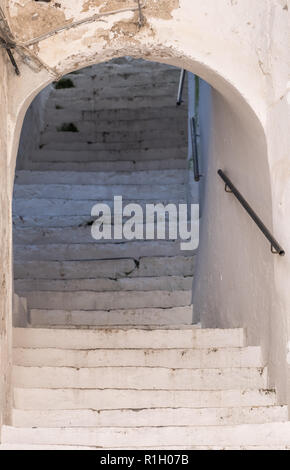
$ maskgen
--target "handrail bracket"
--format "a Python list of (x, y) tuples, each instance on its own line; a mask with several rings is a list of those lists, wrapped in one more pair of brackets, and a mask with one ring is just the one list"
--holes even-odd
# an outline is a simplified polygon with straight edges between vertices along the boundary
[(243, 207), (264, 235), (271, 245), (271, 250), (272, 254), (281, 256), (285, 256), (285, 251), (273, 236), (257, 214), (238, 190), (227, 175), (219, 168), (218, 174), (225, 183), (225, 191), (228, 193), (232, 193)]

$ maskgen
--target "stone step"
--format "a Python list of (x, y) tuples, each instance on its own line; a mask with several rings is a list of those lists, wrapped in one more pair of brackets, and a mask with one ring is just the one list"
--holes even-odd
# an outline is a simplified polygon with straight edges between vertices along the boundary
[[(109, 86), (113, 90), (118, 89), (120, 94), (125, 89), (133, 87), (138, 87), (140, 86), (161, 89), (163, 80), (168, 85), (175, 85), (175, 92), (179, 82), (179, 73), (177, 69), (152, 70), (148, 67), (141, 70), (130, 68), (127, 73), (125, 70), (121, 71), (113, 70), (111, 74), (106, 71), (106, 75), (98, 74), (95, 73), (91, 76), (86, 73), (75, 75), (71, 75), (67, 76), (73, 81), (75, 88), (87, 90), (91, 88), (98, 90), (105, 89)], [(57, 96), (61, 89), (55, 89), (52, 92), (53, 96)]]
[[(91, 212), (94, 205), (99, 202), (108, 205), (113, 213), (114, 207), (114, 202), (113, 198), (106, 200), (101, 200), (97, 201), (93, 199), (84, 200), (36, 198), (32, 200), (30, 199), (20, 199), (13, 198), (13, 212), (15, 216), (19, 217), (40, 216), (44, 215), (54, 217), (61, 215), (68, 217), (69, 216), (73, 216), (86, 215), (90, 221), (92, 219)], [(173, 199), (170, 199), (171, 194), (168, 194), (167, 198), (164, 198), (159, 201), (153, 200), (142, 200), (138, 199), (134, 200), (123, 200), (123, 206), (131, 203), (138, 204), (142, 209), (144, 214), (146, 209), (146, 205), (151, 203), (154, 204), (161, 204), (165, 205), (173, 203), (186, 203), (185, 196), (183, 200), (177, 201)], [(79, 239), (76, 243), (80, 243)]]
[[(26, 228), (14, 227), (14, 240), (17, 245), (33, 244), (37, 245), (58, 244), (62, 244), (66, 245), (71, 244), (92, 244), (96, 247), (98, 244), (127, 243), (132, 241), (136, 241), (136, 238), (129, 240), (125, 236), (123, 232), (123, 238), (114, 240), (114, 229), (111, 230), (111, 239), (106, 238), (98, 240), (92, 236), (92, 222), (90, 217), (86, 225), (87, 226), (58, 228), (34, 227)], [(147, 241), (157, 241), (158, 239), (156, 232), (156, 224), (136, 224), (137, 235), (143, 238), (138, 241), (143, 241), (146, 235), (148, 228), (150, 237)], [(174, 240), (169, 237), (168, 224), (165, 224), (165, 237), (161, 240), (175, 241), (182, 241), (179, 236), (177, 236)], [(190, 251), (197, 249), (198, 239), (194, 236), (191, 243), (194, 243), (188, 247)], [(195, 227), (197, 232), (198, 221), (196, 221)], [(133, 229), (132, 237), (136, 235)], [(178, 225), (176, 228), (178, 234)], [(187, 249), (183, 252), (186, 253)]]
[(183, 123), (183, 127), (188, 120), (187, 105), (178, 107), (174, 106), (154, 107), (140, 107), (137, 109), (124, 108), (118, 109), (118, 108), (103, 110), (96, 110), (92, 109), (88, 111), (83, 111), (77, 108), (73, 109), (68, 109), (61, 107), (58, 105), (51, 106), (48, 101), (45, 113), (45, 123), (61, 124), (65, 122), (94, 122), (102, 125), (103, 121), (109, 123), (114, 126), (119, 126), (119, 123), (125, 122), (136, 123), (136, 127), (140, 121), (151, 121), (158, 120), (158, 123), (165, 120), (175, 120), (179, 123)]
[(186, 391), (144, 390), (110, 390), (46, 389), (38, 389), (14, 388), (14, 408), (28, 411), (71, 410), (84, 410), (91, 409), (92, 411), (109, 410), (117, 410), (121, 409), (134, 410), (163, 408), (172, 408), (176, 409), (185, 408), (228, 408), (249, 407), (264, 407), (275, 406), (277, 402), (275, 391), (265, 390), (236, 390)]
[(98, 277), (105, 278), (116, 278), (128, 276), (136, 267), (134, 260), (130, 259), (122, 259), (118, 260), (88, 261), (77, 261), (51, 262), (47, 261), (41, 262), (34, 261), (23, 263), (14, 263), (14, 274), (16, 279), (25, 279), (29, 278), (44, 279), (69, 279), (94, 278)]
[(176, 86), (172, 94), (165, 93), (164, 95), (150, 96), (146, 95), (142, 90), (139, 96), (124, 97), (119, 95), (119, 97), (114, 96), (100, 97), (89, 96), (72, 99), (75, 89), (69, 89), (73, 91), (65, 96), (55, 95), (50, 98), (48, 108), (55, 109), (56, 106), (60, 106), (66, 109), (78, 109), (81, 111), (97, 111), (119, 109), (138, 109), (139, 107), (146, 108), (160, 108), (173, 106), (173, 109), (176, 105)]
[[(119, 308), (110, 310), (64, 310), (32, 309), (30, 312), (30, 323), (32, 326), (39, 327), (53, 326), (58, 327), (72, 326), (76, 327), (91, 326), (110, 326), (114, 327), (122, 325), (146, 326), (157, 327), (167, 325), (191, 325), (193, 317), (193, 309), (192, 304), (184, 307), (152, 308), (138, 308), (134, 309), (126, 307), (120, 310)], [(175, 299), (171, 303), (177, 303), (175, 294)], [(162, 299), (155, 302), (162, 303)], [(143, 304), (140, 300), (139, 304)]]
[(106, 278), (117, 279), (123, 277), (142, 277), (187, 276), (193, 276), (195, 257), (175, 256), (177, 257), (165, 257), (141, 258), (138, 263), (132, 259), (106, 260), (101, 260), (65, 261), (61, 262), (49, 261), (34, 261), (14, 264), (14, 271), (15, 279), (51, 279), (55, 280), (60, 279), (87, 279)]
[[(99, 144), (100, 149), (108, 147), (109, 149), (111, 144), (122, 143), (128, 145), (136, 145), (136, 148), (147, 146), (152, 148), (158, 142), (158, 148), (161, 147), (168, 148), (168, 139), (172, 145), (186, 145), (187, 139), (187, 135), (186, 130), (174, 128), (169, 130), (149, 129), (139, 130), (111, 131), (98, 131), (92, 127), (86, 131), (82, 131), (82, 125), (78, 132), (46, 131), (41, 135), (40, 140), (41, 145), (60, 143), (86, 143), (90, 141), (96, 144)], [(87, 124), (83, 127), (88, 128)]]
[(32, 184), (22, 185), (14, 184), (14, 197), (22, 199), (34, 199), (45, 198), (50, 199), (91, 200), (98, 201), (111, 199), (115, 196), (122, 196), (124, 200), (133, 200), (137, 196), (139, 200), (143, 200), (150, 201), (155, 200), (159, 202), (169, 197), (177, 202), (184, 201), (185, 195), (185, 188), (183, 184), (151, 185), (147, 184), (133, 185), (135, 184), (121, 185), (80, 185), (58, 184)]
[(13, 346), (19, 348), (39, 348), (82, 349), (86, 350), (93, 349), (166, 349), (188, 349), (195, 348), (199, 349), (210, 348), (239, 348), (245, 346), (245, 333), (243, 329), (227, 329), (221, 330), (199, 329), (193, 326), (187, 327), (180, 325), (177, 327), (169, 327), (149, 329), (145, 328), (124, 327), (116, 328), (72, 329), (63, 329), (13, 328)]
[(70, 115), (67, 111), (67, 116), (61, 117), (55, 113), (49, 120), (47, 116), (47, 123), (42, 131), (45, 136), (47, 133), (66, 132), (63, 126), (72, 123), (74, 124), (80, 133), (85, 134), (106, 133), (125, 132), (130, 133), (151, 132), (154, 134), (158, 129), (161, 133), (165, 131), (169, 134), (173, 133), (174, 135), (180, 131), (187, 132), (187, 121), (186, 116), (182, 117), (176, 115), (169, 118), (167, 117), (160, 118), (160, 117), (145, 119), (141, 119), (119, 120), (117, 114), (114, 120), (106, 120), (102, 119), (94, 121), (93, 119), (88, 119), (86, 120), (76, 112)]
[(89, 291), (65, 292), (27, 292), (26, 296), (29, 309), (48, 310), (53, 310), (84, 311), (88, 310), (99, 311), (106, 311), (127, 309), (126, 310), (145, 308), (161, 308), (182, 307), (191, 305), (192, 299), (192, 290), (187, 291), (176, 291), (170, 292), (164, 291), (144, 292), (140, 291), (96, 292)]
[(35, 291), (65, 292), (86, 291), (98, 292), (125, 291), (182, 291), (191, 290), (193, 283), (193, 277), (170, 276), (168, 277), (127, 278), (111, 279), (88, 279), (66, 280), (49, 280), (35, 279), (29, 280), (25, 279), (21, 280), (16, 280), (14, 283), (15, 291), (18, 293), (23, 293), (24, 297), (28, 292)]
[(155, 367), (101, 367), (91, 368), (51, 367), (31, 367), (13, 366), (12, 381), (14, 387), (21, 388), (68, 389), (118, 389), (147, 390), (219, 390), (246, 389), (253, 388), (262, 389), (267, 388), (268, 380), (267, 368), (236, 368), (214, 369), (179, 369)]
[(14, 409), (12, 413), (12, 425), (16, 427), (24, 427), (29, 428), (46, 426), (47, 428), (72, 427), (123, 427), (127, 428), (134, 427), (163, 427), (168, 426), (172, 427), (179, 426), (200, 426), (216, 426), (221, 425), (225, 426), (241, 424), (256, 424), (280, 422), (286, 422), (288, 419), (288, 411), (287, 406), (276, 406), (271, 407), (264, 407), (212, 408), (182, 408), (178, 409), (170, 408), (141, 410), (137, 412), (132, 410), (104, 410), (100, 411), (86, 410), (66, 410), (32, 411), (18, 410)]
[(100, 448), (123, 447), (127, 449), (132, 447), (161, 446), (219, 446), (223, 447), (244, 446), (290, 446), (290, 422), (282, 423), (248, 424), (232, 426), (212, 426), (164, 427), (156, 428), (152, 427), (130, 428), (65, 428), (16, 428), (3, 426), (2, 437), (2, 443), (7, 444), (16, 442), (20, 444), (94, 446)]
[(174, 170), (129, 172), (84, 172), (80, 173), (71, 171), (66, 172), (50, 171), (41, 172), (37, 171), (17, 171), (15, 177), (15, 183), (19, 185), (42, 184), (48, 185), (46, 184), (91, 185), (128, 185), (146, 184), (150, 185), (163, 184), (184, 184), (187, 177), (187, 172), (183, 170), (178, 170), (174, 169)]
[[(15, 231), (24, 229), (35, 228), (37, 229), (42, 228), (44, 229), (49, 228), (63, 228), (72, 227), (70, 228), (91, 226), (96, 219), (96, 218), (89, 215), (71, 216), (58, 215), (58, 216), (32, 216), (13, 215), (13, 226)], [(155, 223), (155, 225), (150, 223), (144, 224), (144, 213), (141, 217), (135, 216), (135, 221), (137, 225), (142, 231), (142, 233), (147, 233), (144, 231), (150, 227), (156, 231), (156, 222), (163, 222), (163, 216), (159, 215)], [(115, 220), (114, 215), (122, 215), (122, 211), (117, 211), (110, 216), (105, 217), (104, 224), (109, 225), (114, 225)], [(169, 215), (167, 212), (165, 215), (166, 228), (168, 231), (168, 225)], [(122, 217), (123, 223), (125, 223), (131, 217)], [(177, 229), (180, 219), (178, 213), (177, 215)]]
[(90, 291), (62, 292), (27, 292), (26, 296), (29, 309), (48, 310), (85, 311), (87, 310), (96, 312), (101, 311), (109, 312), (113, 310), (119, 311), (124, 309), (127, 311), (134, 309), (153, 309), (157, 308), (166, 309), (173, 307), (183, 307), (191, 305), (192, 297), (192, 291), (174, 291), (173, 292), (161, 291), (147, 292), (140, 291), (94, 292)]
[(199, 349), (126, 349), (114, 350), (110, 349), (90, 350), (67, 350), (55, 348), (14, 348), (13, 353), (13, 364), (18, 366), (49, 367), (75, 367), (73, 368), (109, 366), (129, 367), (155, 367), (191, 369), (212, 369), (254, 367), (258, 367), (262, 368), (265, 364), (259, 347), (246, 347), (242, 348), (221, 348)]
[(75, 162), (84, 164), (91, 163), (97, 164), (99, 162), (102, 166), (110, 163), (109, 168), (112, 169), (118, 165), (118, 170), (121, 166), (122, 171), (126, 170), (125, 166), (129, 164), (135, 168), (135, 165), (143, 168), (149, 165), (151, 170), (153, 165), (159, 169), (166, 164), (168, 165), (174, 159), (174, 166), (182, 160), (184, 164), (187, 159), (188, 150), (185, 145), (179, 147), (161, 148), (157, 150), (153, 148), (143, 149), (138, 150), (126, 148), (122, 149), (118, 145), (116, 148), (98, 149), (91, 148), (95, 144), (81, 144), (77, 146), (80, 148), (65, 150), (65, 144), (62, 144), (63, 148), (59, 150), (53, 150), (39, 149), (31, 154), (32, 161), (37, 162), (53, 162), (54, 165), (58, 162), (69, 163), (71, 164)]
[[(79, 159), (79, 161), (71, 161), (61, 162), (61, 152), (58, 152), (58, 161), (53, 161), (53, 167), (56, 172), (61, 171), (74, 171), (79, 173), (83, 172), (130, 171), (142, 171), (176, 169), (176, 170), (183, 169), (187, 169), (188, 165), (187, 160), (183, 158), (163, 160), (133, 161), (87, 161)], [(42, 152), (40, 149), (39, 154), (39, 161), (29, 161), (29, 168), (34, 171), (51, 171), (51, 159), (55, 158), (53, 150), (51, 156), (45, 161), (42, 156)], [(179, 152), (185, 157), (187, 155), (183, 152)]]
[(23, 245), (14, 244), (14, 259), (16, 262), (25, 261), (64, 261), (87, 260), (106, 260), (123, 259), (129, 257), (136, 260), (145, 257), (167, 257), (182, 256), (186, 257), (195, 255), (195, 251), (181, 251), (180, 246), (180, 241), (164, 241), (160, 240), (156, 241), (125, 241), (122, 243), (104, 243), (90, 244), (86, 243), (80, 244), (55, 244), (33, 245), (21, 244)]
[[(153, 156), (155, 153), (157, 159), (163, 159), (159, 157), (159, 153), (170, 153), (170, 149), (177, 149), (172, 158), (178, 158), (179, 153), (181, 158), (186, 158), (188, 151), (182, 153), (182, 149), (187, 149), (187, 136), (179, 138), (178, 142), (175, 137), (168, 136), (161, 141), (158, 137), (153, 140), (130, 141), (106, 143), (95, 142), (91, 140), (84, 142), (72, 141), (66, 142), (55, 142), (53, 141), (46, 144), (40, 144), (39, 149), (42, 150), (48, 150), (68, 152), (83, 151), (87, 152), (92, 151), (100, 155), (100, 160), (106, 160), (106, 153), (109, 157), (112, 151), (115, 156), (117, 151), (121, 155), (128, 151), (128, 156), (124, 157), (125, 160), (130, 160), (129, 154), (130, 155), (134, 154), (135, 158), (133, 156), (131, 160), (141, 160), (143, 155), (151, 160), (155, 158)], [(151, 155), (148, 153), (151, 149)]]
[[(163, 94), (165, 90), (172, 91), (172, 87), (175, 95), (176, 94), (179, 82), (180, 73), (176, 70), (166, 70), (150, 71), (145, 69), (141, 71), (131, 69), (127, 74), (125, 71), (121, 72), (114, 72), (105, 76), (98, 74), (94, 76), (90, 76), (85, 74), (70, 77), (74, 84), (76, 90), (84, 90), (84, 97), (88, 96), (88, 90), (94, 90), (100, 93), (109, 89), (114, 93), (122, 96), (127, 90), (131, 91), (131, 95), (137, 93), (141, 89), (147, 88), (149, 94), (151, 90), (155, 90), (155, 94), (162, 89)], [(73, 89), (67, 89), (54, 89), (51, 95), (57, 98), (61, 92), (69, 94), (70, 90), (73, 94)], [(184, 84), (184, 96), (186, 96), (187, 88), (187, 83)]]
[(99, 82), (97, 78), (94, 80), (81, 80), (91, 87), (90, 88), (79, 86), (75, 80), (72, 80), (76, 86), (71, 88), (64, 88), (56, 89), (51, 93), (49, 101), (53, 101), (58, 100), (59, 104), (83, 100), (85, 101), (90, 100), (94, 105), (98, 106), (100, 102), (115, 100), (117, 107), (119, 102), (126, 100), (130, 103), (136, 99), (148, 97), (149, 102), (153, 102), (152, 97), (160, 101), (165, 98), (171, 99), (173, 108), (176, 104), (175, 100), (178, 84), (178, 77), (176, 76), (175, 80), (167, 80), (162, 84), (159, 83), (158, 86), (152, 86), (152, 82), (144, 77), (143, 83), (139, 80), (138, 84), (132, 83), (131, 86), (127, 86), (123, 80), (123, 86), (119, 87), (118, 84), (118, 76), (113, 75), (112, 81), (103, 82)]

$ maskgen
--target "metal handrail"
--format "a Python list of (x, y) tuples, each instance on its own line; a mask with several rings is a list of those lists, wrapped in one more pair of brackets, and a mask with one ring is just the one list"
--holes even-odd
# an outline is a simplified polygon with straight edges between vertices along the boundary
[(200, 173), (199, 164), (198, 154), (197, 133), (196, 121), (194, 117), (193, 116), (190, 120), (190, 124), (192, 141), (192, 155), (193, 161), (194, 181), (199, 182), (202, 176)]
[(182, 69), (180, 74), (180, 78), (177, 97), (177, 103), (176, 101), (177, 106), (180, 106), (183, 102), (183, 98), (182, 100), (183, 94), (183, 92), (185, 80), (186, 70), (184, 69)]
[(277, 254), (281, 256), (285, 256), (285, 251), (273, 236), (253, 209), (251, 207), (245, 199), (231, 181), (224, 172), (220, 169), (218, 170), (218, 174), (225, 183), (225, 191), (233, 194), (256, 224), (270, 243), (271, 245), (271, 251), (273, 254)]

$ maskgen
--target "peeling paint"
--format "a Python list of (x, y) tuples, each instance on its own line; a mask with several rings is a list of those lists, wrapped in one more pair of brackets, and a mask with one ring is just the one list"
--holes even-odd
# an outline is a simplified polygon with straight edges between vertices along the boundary
[(57, 27), (71, 22), (73, 20), (67, 20), (64, 13), (61, 9), (53, 7), (47, 4), (43, 4), (30, 1), (23, 6), (19, 4), (16, 9), (16, 15), (11, 18), (10, 24), (16, 38), (21, 38), (22, 41), (28, 40), (45, 33)]
[(167, 20), (172, 18), (173, 11), (179, 8), (179, 0), (152, 0), (148, 2), (147, 2), (145, 7), (144, 10), (145, 15), (156, 18)]

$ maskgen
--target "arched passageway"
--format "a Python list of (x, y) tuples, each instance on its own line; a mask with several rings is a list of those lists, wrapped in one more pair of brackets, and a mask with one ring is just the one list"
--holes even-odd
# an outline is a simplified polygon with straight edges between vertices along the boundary
[[(249, 200), (257, 209), (266, 224), (271, 228), (271, 201), (270, 184), (266, 185), (265, 181), (269, 180), (266, 145), (263, 131), (258, 119), (248, 105), (229, 84), (225, 84), (219, 76), (212, 78), (208, 72), (195, 64), (168, 58), (165, 62), (176, 65), (186, 66), (188, 71), (198, 72), (200, 76), (209, 80), (216, 88), (208, 86), (205, 81), (201, 84), (200, 99), (201, 150), (206, 176), (203, 205), (204, 216), (201, 225), (200, 245), (193, 289), (195, 302), (194, 322), (201, 320), (203, 325), (209, 327), (213, 326), (234, 327), (246, 326), (250, 343), (255, 344), (262, 343), (265, 356), (268, 357), (272, 301), (271, 290), (273, 283), (273, 259), (269, 254), (268, 246), (255, 227), (241, 211), (234, 201), (225, 198), (224, 189), (218, 178), (216, 173), (219, 168), (226, 170)], [(236, 263), (231, 262), (237, 256)], [(251, 277), (244, 274), (251, 272)], [(235, 269), (239, 262), (239, 270)], [(35, 90), (29, 100), (35, 95)]]
[[(212, 88), (204, 84), (201, 89), (200, 112), (202, 154), (207, 164), (205, 192), (201, 237), (194, 290), (196, 306), (196, 318), (201, 317), (203, 326), (234, 327), (240, 326), (247, 328), (249, 344), (262, 344), (264, 357), (268, 359), (271, 385), (277, 385), (281, 400), (285, 401), (287, 376), (286, 369), (286, 358), (287, 320), (283, 313), (283, 309), (287, 303), (284, 290), (280, 289), (281, 303), (276, 304), (278, 287), (277, 282), (283, 272), (270, 254), (268, 246), (252, 224), (233, 199), (226, 197), (223, 186), (218, 179), (216, 173), (218, 168), (225, 170), (231, 177), (268, 226), (272, 229), (272, 190), (275, 182), (269, 173), (269, 158), (265, 136), (267, 108), (264, 98), (266, 90), (261, 59), (257, 60), (256, 51), (243, 39), (244, 49), (233, 35), (237, 32), (232, 26), (233, 15), (225, 16), (221, 8), (219, 19), (210, 8), (192, 36), (191, 16), (187, 14), (191, 2), (183, 0), (178, 8), (161, 5), (164, 16), (156, 15), (151, 3), (147, 9), (147, 23), (143, 26), (135, 20), (136, 11), (119, 13), (116, 17), (111, 16), (105, 24), (91, 22), (81, 26), (77, 33), (72, 29), (41, 39), (33, 55), (46, 67), (37, 74), (26, 67), (22, 67), (22, 86), (15, 86), (16, 77), (10, 77), (8, 92), (14, 87), (13, 99), (9, 105), (9, 131), (7, 135), (7, 199), (11, 200), (16, 156), (23, 116), (33, 97), (43, 88), (59, 76), (86, 66), (126, 55), (162, 62), (184, 68), (204, 79)], [(209, 35), (205, 49), (200, 40), (205, 23), (209, 32), (217, 22), (223, 26), (224, 35), (217, 45), (215, 35)], [(7, 315), (3, 345), (4, 357), (11, 357), (11, 345), (9, 341), (11, 330), (11, 315)], [(6, 311), (11, 313), (11, 268), (8, 273), (9, 285), (4, 299)], [(5, 205), (4, 216), (10, 231), (5, 232), (4, 245), (10, 248), (9, 236), (11, 229), (9, 211)], [(249, 25), (249, 8), (239, 6), (239, 20)], [(238, 74), (231, 61), (234, 56), (241, 69)], [(69, 13), (75, 20), (81, 12)], [(262, 13), (255, 9), (252, 20)], [(230, 37), (233, 41), (233, 48), (227, 48)], [(32, 26), (29, 35), (38, 36)], [(249, 36), (244, 34), (239, 36), (245, 39)], [(135, 30), (130, 29), (133, 20)]]
[[(14, 188), (14, 277), (16, 294), (27, 299), (27, 317), (13, 323), (18, 326), (77, 325), (178, 325), (192, 324), (192, 295), (193, 273), (198, 234), (197, 219), (189, 223), (188, 240), (182, 240), (180, 205), (185, 206), (185, 215), (193, 199), (193, 174), (187, 138), (188, 113), (187, 79), (183, 86), (183, 106), (176, 106), (176, 98), (179, 82), (180, 70), (171, 66), (125, 57), (71, 73), (47, 88), (35, 99), (27, 113), (21, 137)], [(148, 216), (154, 208), (155, 216)]]

